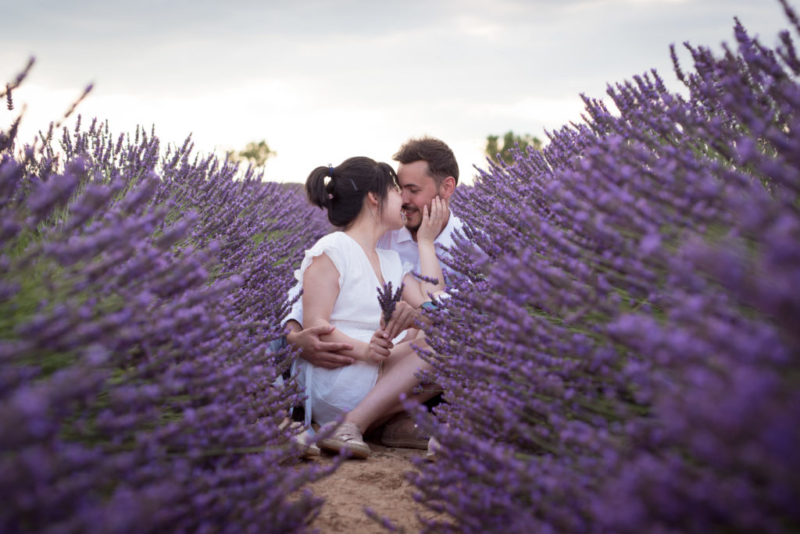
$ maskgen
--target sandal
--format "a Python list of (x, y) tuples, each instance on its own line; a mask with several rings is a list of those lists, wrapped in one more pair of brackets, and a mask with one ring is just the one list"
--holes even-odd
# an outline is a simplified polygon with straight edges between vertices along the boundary
[(429, 437), (418, 427), (407, 413), (402, 412), (392, 418), (384, 427), (380, 442), (386, 447), (418, 449), (424, 450), (428, 449)]
[(302, 449), (302, 458), (309, 459), (320, 456), (321, 452), (320, 448), (315, 443), (308, 444), (309, 436), (305, 430), (293, 437), (293, 441)]
[(318, 443), (321, 448), (330, 452), (341, 453), (339, 452), (344, 451), (352, 457), (360, 459), (365, 459), (369, 457), (371, 452), (370, 448), (363, 440), (362, 435), (358, 427), (355, 423), (341, 423), (330, 437), (322, 440)]
[(301, 422), (292, 422), (289, 420), (284, 420), (279, 427), (282, 431), (289, 427), (295, 432), (301, 431), (292, 436), (291, 440), (302, 452), (301, 458), (310, 459), (320, 456), (321, 452), (319, 447), (316, 444), (308, 443), (310, 437), (306, 430), (299, 431), (303, 428)]
[(435, 462), (437, 459), (437, 454), (441, 448), (441, 444), (433, 436), (429, 440), (425, 457), (425, 461), (430, 462)]

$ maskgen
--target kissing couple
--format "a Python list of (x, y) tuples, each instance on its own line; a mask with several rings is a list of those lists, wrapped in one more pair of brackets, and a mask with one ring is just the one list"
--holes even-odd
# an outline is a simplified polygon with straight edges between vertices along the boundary
[[(424, 402), (439, 394), (432, 389), (419, 391), (418, 372), (432, 369), (411, 346), (427, 347), (420, 308), (435, 306), (428, 295), (443, 293), (445, 277), (437, 254), (439, 247), (452, 247), (454, 232), (462, 228), (462, 222), (450, 212), (450, 202), (458, 182), (459, 168), (451, 148), (436, 138), (409, 139), (393, 157), (399, 164), (397, 172), (388, 164), (365, 157), (352, 157), (336, 166), (319, 166), (310, 172), (304, 188), (311, 203), (327, 211), (328, 219), (337, 230), (323, 237), (307, 251), (295, 276), (298, 282), (292, 293), (304, 292), (283, 322), (289, 330), (285, 340), (301, 353), (293, 368), (307, 396), (305, 404), (306, 427), (311, 434), (311, 422), (322, 426), (339, 424), (330, 436), (320, 441), (318, 447), (333, 452), (345, 452), (356, 458), (367, 458), (371, 451), (363, 436), (383, 426), (382, 444), (393, 447), (434, 448), (405, 412), (400, 398)], [(389, 285), (403, 289), (389, 321), (384, 320), (377, 290)]]

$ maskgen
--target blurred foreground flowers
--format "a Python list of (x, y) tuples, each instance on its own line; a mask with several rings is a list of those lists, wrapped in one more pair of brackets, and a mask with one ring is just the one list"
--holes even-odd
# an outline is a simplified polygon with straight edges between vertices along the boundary
[(14, 139), (16, 126), (0, 135), (0, 495), (0, 532), (301, 531), (320, 506), (320, 500), (297, 489), (321, 475), (318, 469), (294, 466), (300, 454), (278, 427), (288, 408), (302, 398), (293, 382), (278, 391), (270, 386), (291, 361), (286, 351), (268, 354), (269, 341), (279, 336), (292, 265), (306, 247), (327, 231), (327, 223), (309, 208), (298, 190), (262, 181), (250, 170), (237, 177), (237, 167), (214, 158), (193, 155), (191, 142), (163, 150), (154, 134), (137, 129), (134, 138), (112, 136), (106, 126), (95, 122), (83, 129), (79, 122), (73, 131), (50, 129), (32, 148)]
[[(675, 58), (675, 71), (688, 90), (684, 95), (668, 92), (656, 71), (608, 89), (619, 114), (611, 114), (602, 102), (587, 97), (585, 122), (553, 132), (544, 151), (518, 152), (512, 163), (493, 164), (456, 203), (478, 250), (466, 242), (453, 251), (452, 268), (464, 274), (442, 310), (429, 314), (437, 323), (430, 331), (432, 379), (444, 389), (449, 405), (437, 408), (441, 421), (432, 429), (443, 445), (436, 464), (412, 476), (423, 503), (450, 516), (445, 522), (428, 522), (427, 531), (502, 532), (786, 532), (800, 529), (800, 258), (800, 61), (788, 31), (775, 51), (752, 39), (737, 21), (735, 47), (718, 58), (709, 49), (689, 47), (695, 70), (684, 73)], [(800, 34), (797, 16), (784, 4), (793, 32)], [(419, 423), (435, 425), (420, 413)]]

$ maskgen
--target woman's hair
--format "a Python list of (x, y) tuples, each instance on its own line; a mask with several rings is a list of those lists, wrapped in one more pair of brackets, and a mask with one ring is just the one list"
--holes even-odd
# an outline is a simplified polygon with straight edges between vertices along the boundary
[(336, 167), (328, 166), (320, 166), (311, 171), (306, 181), (305, 188), (308, 199), (313, 204), (327, 210), (328, 218), (332, 225), (346, 228), (355, 221), (361, 211), (367, 193), (372, 192), (378, 199), (378, 208), (380, 214), (391, 187), (397, 187), (397, 175), (388, 163), (378, 162), (366, 157), (354, 157), (346, 160)]

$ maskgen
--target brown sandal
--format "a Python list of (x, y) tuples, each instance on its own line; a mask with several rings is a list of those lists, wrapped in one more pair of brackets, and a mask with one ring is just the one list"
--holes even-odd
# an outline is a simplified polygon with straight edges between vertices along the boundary
[(395, 416), (385, 424), (381, 438), (381, 442), (385, 447), (418, 449), (425, 450), (428, 448), (429, 437), (418, 427), (407, 413), (401, 412)]

